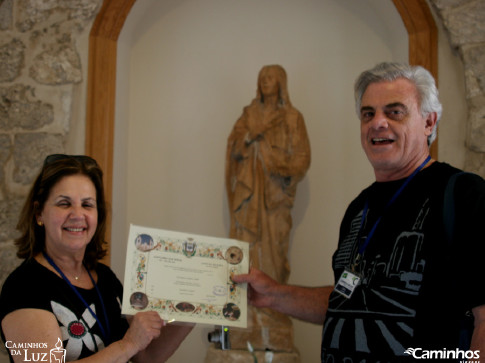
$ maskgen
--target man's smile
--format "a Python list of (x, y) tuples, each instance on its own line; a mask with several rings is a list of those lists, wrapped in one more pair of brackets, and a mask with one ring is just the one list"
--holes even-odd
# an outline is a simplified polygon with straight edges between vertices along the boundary
[(372, 138), (371, 141), (373, 145), (385, 145), (390, 144), (394, 142), (394, 140), (386, 138)]

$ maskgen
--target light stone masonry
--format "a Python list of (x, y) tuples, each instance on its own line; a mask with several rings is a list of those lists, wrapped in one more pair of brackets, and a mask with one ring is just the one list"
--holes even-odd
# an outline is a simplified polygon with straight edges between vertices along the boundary
[[(82, 58), (78, 49), (88, 49), (87, 44), (78, 44), (78, 39), (88, 40), (87, 35), (103, 0), (0, 0), (0, 286), (2, 286), (6, 276), (21, 262), (16, 256), (16, 249), (13, 242), (18, 235), (16, 224), (27, 193), (46, 155), (65, 152), (65, 145), (72, 121), (71, 116), (72, 99), (75, 97), (74, 86), (86, 82), (81, 73), (88, 65), (80, 63)], [(0, 362), (8, 361), (4, 346), (0, 343)]]

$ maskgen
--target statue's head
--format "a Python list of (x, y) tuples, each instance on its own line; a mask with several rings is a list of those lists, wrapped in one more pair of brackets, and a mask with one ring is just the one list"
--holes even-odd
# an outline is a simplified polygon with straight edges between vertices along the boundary
[(262, 88), (262, 84), (263, 80), (268, 76), (276, 80), (276, 84), (278, 89), (278, 104), (290, 106), (290, 101), (287, 86), (287, 77), (286, 72), (282, 66), (278, 65), (267, 65), (262, 68), (259, 73), (258, 78), (257, 98), (264, 104), (264, 94), (268, 91)]

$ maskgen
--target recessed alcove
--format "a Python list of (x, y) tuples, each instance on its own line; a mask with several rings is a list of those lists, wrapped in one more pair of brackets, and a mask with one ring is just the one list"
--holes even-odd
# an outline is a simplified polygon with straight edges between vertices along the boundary
[[(421, 1), (384, 2), (380, 0), (230, 1), (225, 0), (141, 1), (117, 1), (116, 10), (106, 8), (105, 23), (98, 18), (92, 33), (92, 52), (99, 55), (91, 58), (90, 67), (115, 60), (96, 75), (90, 68), (87, 144), (87, 153), (97, 157), (107, 173), (107, 183), (113, 202), (111, 250), (111, 266), (122, 278), (126, 237), (129, 223), (225, 237), (229, 231), (224, 181), (225, 143), (233, 124), (255, 95), (257, 73), (264, 64), (280, 63), (288, 73), (290, 99), (305, 117), (312, 149), (312, 164), (306, 178), (300, 184), (293, 212), (294, 224), (290, 254), (292, 269), (291, 282), (312, 285), (332, 283), (330, 260), (337, 241), (340, 219), (349, 201), (374, 178), (360, 146), (358, 121), (353, 106), (352, 83), (359, 72), (383, 60), (408, 61), (435, 66), (431, 53), (416, 51), (426, 43), (422, 37), (431, 27), (425, 9), (420, 8)], [(318, 361), (321, 328), (295, 321), (295, 344), (300, 351), (303, 362)], [(202, 362), (205, 355), (207, 328), (197, 328), (170, 362)], [(108, 32), (109, 15), (119, 14)], [(436, 47), (436, 40), (431, 29), (428, 42)], [(420, 37), (413, 33), (421, 28)]]

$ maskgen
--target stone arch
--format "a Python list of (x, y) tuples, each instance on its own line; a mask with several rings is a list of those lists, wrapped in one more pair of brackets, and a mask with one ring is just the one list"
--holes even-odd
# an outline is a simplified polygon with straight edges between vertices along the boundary
[[(106, 196), (107, 202), (111, 205), (112, 191), (115, 95), (116, 89), (116, 69), (117, 41), (122, 28), (135, 0), (105, 0), (94, 22), (90, 33), (89, 47), (87, 97), (86, 126), (86, 138), (85, 153), (95, 158), (104, 171)], [(403, 21), (409, 36), (409, 60), (411, 64), (422, 65), (428, 69), (437, 80), (437, 29), (431, 12), (425, 0), (392, 0)], [(434, 142), (431, 154), (436, 158), (437, 150), (437, 142)], [(109, 221), (106, 235), (110, 236), (111, 230)], [(109, 264), (109, 259), (103, 262)]]

